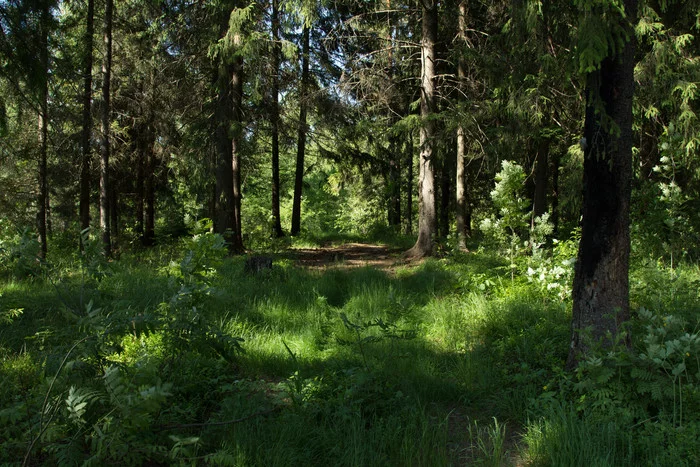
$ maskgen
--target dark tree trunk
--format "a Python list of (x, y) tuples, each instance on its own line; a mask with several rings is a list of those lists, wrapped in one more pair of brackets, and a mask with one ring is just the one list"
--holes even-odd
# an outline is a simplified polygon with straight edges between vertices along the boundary
[(414, 180), (413, 171), (413, 134), (409, 133), (406, 138), (404, 151), (405, 153), (407, 171), (406, 182), (406, 187), (405, 191), (406, 195), (406, 209), (404, 217), (404, 233), (407, 235), (412, 235), (413, 231), (413, 178)]
[(451, 182), (453, 175), (451, 168), (454, 162), (452, 158), (453, 152), (448, 149), (443, 159), (442, 170), (440, 174), (440, 198), (439, 221), (439, 234), (442, 238), (446, 238), (449, 234), (450, 216), (450, 203), (452, 196), (452, 187)]
[[(81, 156), (79, 208), (80, 225), (81, 231), (90, 228), (90, 198), (91, 182), (90, 178), (91, 158), (91, 146), (90, 142), (92, 129), (92, 116), (91, 112), (92, 88), (93, 47), (94, 27), (94, 0), (88, 0), (86, 16), (86, 30), (84, 38), (84, 42), (85, 52), (83, 58), (83, 107), (82, 111)], [(81, 249), (83, 248), (81, 235)]]
[(635, 50), (633, 24), (636, 17), (637, 0), (624, 0), (628, 23), (627, 27), (631, 40), (617, 56), (609, 57), (602, 62), (600, 69), (589, 74), (587, 78), (587, 105), (584, 132), (585, 141), (583, 214), (582, 229), (573, 287), (573, 311), (571, 344), (566, 368), (572, 369), (591, 346), (600, 343), (605, 346), (611, 345), (623, 332), (622, 326), (629, 318), (629, 265), (630, 243), (629, 215), (632, 166), (632, 106), (634, 90), (634, 56)]
[(147, 135), (146, 157), (144, 179), (144, 188), (145, 220), (143, 239), (143, 245), (152, 247), (155, 243), (155, 205), (156, 201), (155, 194), (155, 182), (156, 160), (154, 152), (154, 143), (152, 130), (150, 126), (146, 129)]
[(271, 121), (272, 153), (272, 201), (273, 235), (276, 237), (283, 237), (284, 233), (281, 226), (280, 205), (280, 178), (279, 155), (279, 125), (280, 121), (279, 102), (279, 80), (281, 56), (281, 49), (279, 32), (280, 28), (279, 9), (279, 0), (272, 0), (272, 15), (271, 19), (272, 35), (273, 74), (272, 79)]
[(49, 56), (48, 44), (49, 12), (48, 4), (44, 3), (42, 7), (40, 23), (41, 30), (40, 34), (40, 63), (41, 64), (39, 90), (38, 140), (39, 146), (38, 171), (39, 196), (37, 201), (38, 205), (37, 224), (40, 246), (40, 258), (46, 258), (47, 248), (48, 176), (47, 166), (48, 144), (48, 90)]
[(556, 153), (552, 158), (552, 166), (551, 170), (552, 174), (552, 181), (551, 198), (552, 214), (551, 221), (553, 225), (555, 238), (558, 237), (559, 231), (560, 214), (559, 209), (559, 172), (561, 157), (558, 153)]
[(218, 95), (215, 113), (217, 166), (216, 165), (215, 206), (214, 230), (225, 238), (230, 248), (232, 244), (232, 237), (235, 230), (234, 219), (233, 183), (232, 168), (232, 144), (229, 132), (232, 116), (232, 109), (231, 68), (220, 64), (217, 81)]
[[(232, 125), (233, 127), (231, 145), (232, 159), (231, 168), (233, 187), (233, 226), (234, 230), (231, 245), (231, 251), (234, 253), (243, 253), (244, 249), (241, 226), (241, 172), (240, 155), (242, 143), (242, 125), (243, 85), (244, 81), (243, 70), (244, 64), (242, 58), (237, 57), (232, 66), (231, 78), (232, 92)], [(240, 44), (240, 36), (236, 41)]]
[(399, 146), (399, 138), (396, 136), (390, 136), (390, 148), (387, 186), (388, 198), (388, 222), (390, 226), (397, 230), (401, 224), (401, 160), (402, 156)]
[(111, 244), (112, 253), (118, 252), (119, 244), (119, 218), (120, 214), (118, 205), (119, 201), (119, 184), (117, 181), (114, 170), (112, 169), (110, 179), (109, 208), (110, 222)]
[(533, 208), (533, 220), (547, 212), (547, 203), (548, 183), (549, 173), (548, 173), (550, 138), (541, 138), (538, 143), (538, 148), (535, 162), (534, 173), (534, 185)]
[(135, 202), (136, 220), (135, 232), (136, 232), (141, 242), (143, 243), (144, 224), (144, 209), (145, 187), (145, 174), (146, 156), (143, 141), (142, 142), (143, 137), (137, 129), (135, 134), (136, 142), (136, 152), (137, 156), (136, 167), (137, 172), (136, 177), (136, 198)]
[(111, 111), (110, 98), (111, 64), (112, 66), (112, 44), (113, 0), (106, 0), (105, 9), (104, 41), (105, 49), (102, 71), (103, 71), (102, 98), (103, 98), (102, 107), (101, 129), (102, 137), (101, 153), (100, 176), (100, 224), (102, 239), (103, 249), (105, 256), (111, 257), (111, 239), (109, 217), (109, 201), (111, 188), (109, 182), (110, 136), (110, 115)]
[(302, 71), (300, 87), (299, 107), (300, 107), (298, 132), (296, 165), (295, 172), (295, 181), (293, 203), (291, 226), (291, 235), (294, 236), (300, 234), (301, 216), (301, 207), (303, 184), (305, 151), (307, 134), (307, 118), (309, 75), (310, 41), (310, 28), (305, 25), (302, 34)]
[(418, 237), (415, 245), (407, 252), (407, 256), (423, 257), (433, 254), (434, 240), (436, 230), (435, 189), (433, 152), (434, 146), (434, 123), (431, 118), (435, 111), (435, 63), (436, 59), (435, 50), (438, 34), (438, 16), (437, 3), (433, 0), (424, 0), (422, 4), (421, 76), (421, 91), (420, 102), (421, 112), (419, 178), (419, 214)]

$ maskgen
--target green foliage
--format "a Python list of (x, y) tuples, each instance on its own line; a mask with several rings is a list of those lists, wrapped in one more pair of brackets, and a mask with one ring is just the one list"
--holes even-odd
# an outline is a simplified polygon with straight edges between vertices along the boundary
[(39, 257), (40, 245), (35, 235), (29, 229), (25, 229), (9, 237), (0, 237), (0, 274), (8, 274), (13, 277), (20, 278), (24, 278), (32, 276), (38, 276), (41, 272), (41, 262)]

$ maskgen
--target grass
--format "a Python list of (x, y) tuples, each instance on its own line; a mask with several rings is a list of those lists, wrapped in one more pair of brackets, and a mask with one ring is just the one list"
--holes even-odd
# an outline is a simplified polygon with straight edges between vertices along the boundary
[[(696, 420), (690, 414), (686, 434), (669, 431), (663, 436), (633, 417), (650, 449), (645, 451), (613, 421), (582, 415), (581, 410), (560, 401), (576, 392), (576, 380), (561, 373), (569, 339), (570, 305), (518, 278), (513, 282), (500, 259), (483, 253), (459, 254), (390, 272), (370, 268), (305, 270), (283, 259), (273, 269), (254, 276), (244, 274), (243, 258), (227, 258), (213, 269), (205, 264), (191, 276), (163, 266), (182, 255), (170, 247), (137, 258), (128, 256), (87, 273), (75, 263), (66, 264), (49, 279), (0, 281), (0, 314), (22, 307), (22, 314), (0, 325), (0, 375), (6, 383), (0, 389), (0, 432), (6, 441), (0, 449), (0, 462), (12, 463), (27, 456), (33, 463), (186, 463), (216, 465), (505, 465), (524, 462), (533, 465), (627, 465), (650, 462), (668, 466), (698, 455), (690, 443)], [(694, 268), (671, 271), (640, 267), (633, 272), (633, 301), (646, 306), (663, 301), (642, 286), (651, 281), (675, 299), (665, 309), (683, 306), (690, 321), (699, 303), (691, 288), (700, 276)], [(686, 381), (686, 391), (694, 390), (693, 379)], [(30, 452), (27, 440), (36, 439)]]

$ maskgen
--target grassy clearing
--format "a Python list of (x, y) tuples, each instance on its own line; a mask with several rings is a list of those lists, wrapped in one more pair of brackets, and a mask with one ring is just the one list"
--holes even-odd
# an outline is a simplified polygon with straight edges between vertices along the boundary
[[(49, 279), (7, 280), (0, 284), (0, 372), (4, 383), (0, 389), (1, 462), (12, 463), (75, 463), (255, 465), (507, 465), (513, 463), (539, 465), (691, 465), (697, 458), (698, 417), (690, 407), (699, 400), (693, 374), (664, 380), (664, 373), (650, 367), (645, 377), (631, 378), (618, 356), (569, 376), (562, 372), (569, 336), (570, 304), (522, 279), (511, 280), (510, 273), (499, 260), (486, 254), (461, 254), (389, 272), (372, 268), (299, 269), (291, 260), (278, 259), (273, 270), (254, 275), (244, 274), (243, 257), (218, 261), (216, 245), (191, 244), (178, 251), (164, 250), (139, 259), (127, 257), (87, 272), (73, 263)], [(695, 284), (700, 276), (695, 268), (668, 271), (640, 266), (633, 273), (635, 305), (683, 312), (676, 321), (663, 321), (692, 333), (699, 305)], [(660, 387), (670, 386), (673, 391), (655, 393), (640, 382), (657, 380)], [(633, 332), (640, 342), (654, 333), (640, 329)], [(643, 404), (623, 402), (641, 394), (647, 398)], [(698, 357), (691, 341), (686, 353)]]

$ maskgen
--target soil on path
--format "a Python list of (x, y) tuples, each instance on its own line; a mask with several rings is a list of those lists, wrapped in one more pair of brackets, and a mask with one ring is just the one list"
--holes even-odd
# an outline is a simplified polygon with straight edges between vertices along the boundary
[(300, 266), (311, 269), (325, 269), (334, 267), (343, 268), (364, 267), (369, 266), (388, 271), (393, 271), (397, 267), (406, 265), (414, 262), (402, 257), (403, 250), (382, 245), (378, 245), (355, 243), (347, 243), (339, 246), (291, 250), (284, 256), (294, 261)]

